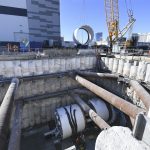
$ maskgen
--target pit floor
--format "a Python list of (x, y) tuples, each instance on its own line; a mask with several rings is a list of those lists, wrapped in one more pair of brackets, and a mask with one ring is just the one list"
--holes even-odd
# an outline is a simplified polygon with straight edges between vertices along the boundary
[[(56, 150), (54, 146), (53, 141), (50, 139), (48, 139), (44, 138), (44, 133), (48, 132), (49, 130), (48, 126), (43, 126), (45, 127), (35, 128), (37, 129), (32, 129), (28, 131), (23, 132), (21, 139), (21, 150)], [(96, 137), (98, 135), (93, 134), (95, 135), (90, 135), (86, 136), (86, 150), (93, 150), (95, 149), (95, 145)], [(73, 144), (71, 140), (71, 138), (69, 138), (65, 140), (62, 143), (62, 150), (66, 149), (72, 146), (73, 146)]]

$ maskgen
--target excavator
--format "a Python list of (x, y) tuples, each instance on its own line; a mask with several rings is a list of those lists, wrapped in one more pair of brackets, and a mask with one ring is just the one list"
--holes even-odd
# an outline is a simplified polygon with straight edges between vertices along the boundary
[[(133, 16), (133, 10), (127, 8), (127, 12), (128, 14), (129, 20), (125, 27), (121, 30), (120, 31), (119, 24), (119, 1), (117, 0), (104, 0), (105, 2), (105, 7), (106, 19), (108, 30), (109, 36), (110, 48), (110, 52), (112, 52), (113, 46), (114, 45), (116, 44), (118, 40), (122, 38), (128, 31), (130, 31), (129, 33), (130, 35), (128, 36), (131, 37), (131, 32), (134, 24), (136, 20)], [(131, 38), (128, 39), (127, 41), (126, 39), (125, 46), (130, 46), (132, 45), (132, 41)], [(127, 6), (127, 0), (125, 0), (126, 4), (126, 8)]]

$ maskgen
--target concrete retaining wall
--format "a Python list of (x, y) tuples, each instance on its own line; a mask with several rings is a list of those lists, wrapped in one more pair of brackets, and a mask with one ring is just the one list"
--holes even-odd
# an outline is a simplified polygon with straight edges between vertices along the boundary
[(58, 97), (50, 98), (42, 100), (32, 101), (29, 102), (24, 105), (23, 109), (22, 124), (22, 128), (33, 127), (33, 126), (46, 123), (54, 119), (54, 112), (56, 108), (63, 106), (68, 105), (72, 103), (73, 103), (73, 101), (69, 96), (65, 95), (64, 95), (60, 97)]
[(39, 75), (51, 73), (61, 72), (70, 70), (83, 69), (88, 69), (93, 68), (94, 63), (95, 65), (96, 57), (94, 56), (80, 56), (76, 57), (67, 57), (50, 59), (46, 58), (45, 59), (25, 60), (18, 60), (4, 61), (0, 61), (0, 76), (5, 77), (20, 77), (32, 75)]
[[(124, 58), (114, 58), (102, 57), (102, 60), (104, 64), (103, 69), (107, 69), (111, 71), (113, 73), (121, 75), (128, 78), (138, 80), (144, 82), (148, 85), (150, 84), (150, 61), (144, 61), (149, 59), (147, 58), (145, 58), (145, 60), (143, 56), (141, 61), (140, 58), (141, 57), (137, 57), (139, 60), (134, 59), (130, 59), (130, 56), (129, 56)], [(144, 106), (139, 97), (137, 96), (135, 91), (130, 87), (128, 87), (126, 93), (127, 91), (127, 95), (132, 99), (134, 104), (144, 107)]]
[[(79, 85), (75, 80), (65, 75), (60, 77), (54, 76), (47, 78), (43, 77), (39, 79), (24, 80), (20, 80), (20, 84), (16, 95), (15, 98), (21, 100), (28, 97), (34, 97), (35, 99), (34, 101), (29, 101), (25, 103), (24, 104), (23, 109), (22, 128), (24, 128), (33, 127), (33, 126), (46, 123), (54, 118), (54, 111), (56, 107), (58, 107), (66, 105), (72, 103), (73, 101), (68, 95), (64, 95), (53, 98), (49, 98), (41, 100), (36, 100), (36, 97), (49, 93), (57, 92), (65, 90), (76, 87), (79, 87)], [(77, 70), (79, 69), (81, 70), (92, 69), (95, 67), (96, 61), (96, 57), (94, 56), (77, 56), (73, 57), (59, 57), (61, 58), (56, 57), (52, 59), (48, 58), (43, 59), (23, 60), (10, 60), (12, 61), (5, 60), (1, 60), (0, 63), (0, 73), (1, 79), (8, 78), (17, 77), (21, 77), (34, 76), (55, 73), (59, 73), (73, 70)], [(0, 85), (0, 100), (1, 102), (8, 88), (9, 84), (9, 83)]]

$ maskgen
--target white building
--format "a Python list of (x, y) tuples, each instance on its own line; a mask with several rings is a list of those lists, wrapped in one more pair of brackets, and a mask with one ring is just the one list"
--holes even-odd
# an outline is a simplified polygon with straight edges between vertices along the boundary
[(96, 41), (96, 45), (108, 45), (108, 41), (106, 40), (102, 40), (100, 41)]
[(145, 45), (150, 46), (150, 33), (133, 33), (135, 34), (131, 35), (137, 39), (137, 45), (140, 46)]
[(138, 42), (149, 43), (150, 43), (150, 33), (139, 33), (138, 35), (139, 39), (138, 37)]
[(25, 39), (27, 39), (31, 41), (34, 41), (41, 42), (45, 40), (52, 40), (56, 41), (60, 40), (60, 15), (59, 0), (7, 0), (0, 0), (0, 41), (14, 41), (19, 42)]

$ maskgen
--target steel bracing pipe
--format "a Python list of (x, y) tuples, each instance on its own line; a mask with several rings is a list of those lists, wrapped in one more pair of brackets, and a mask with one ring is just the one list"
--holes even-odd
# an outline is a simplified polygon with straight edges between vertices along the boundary
[(77, 71), (77, 75), (78, 74), (82, 76), (89, 77), (95, 77), (106, 78), (110, 78), (113, 79), (111, 78), (116, 79), (118, 78), (118, 75), (114, 74), (106, 73), (100, 73), (85, 71)]
[(144, 110), (132, 104), (110, 92), (102, 88), (87, 80), (77, 75), (76, 78), (76, 79), (80, 84), (88, 89), (94, 93), (102, 98), (106, 101), (126, 114), (132, 117), (132, 118), (136, 118), (137, 114), (141, 112), (144, 112)]
[(81, 98), (78, 94), (71, 92), (70, 95), (75, 101), (82, 109), (86, 114), (88, 114), (90, 109), (91, 109)]
[(16, 78), (13, 78), (9, 87), (4, 98), (0, 107), (0, 150), (2, 150), (6, 149), (7, 144), (7, 140), (9, 129), (10, 122), (12, 109), (13, 107), (14, 98), (15, 92), (18, 86), (19, 82), (20, 81)]
[(101, 129), (106, 129), (111, 127), (99, 116), (99, 115), (86, 104), (81, 98), (79, 98), (81, 97), (76, 94), (72, 93), (70, 94), (71, 96), (77, 103), (82, 109), (86, 114), (88, 114), (92, 121)]
[(16, 99), (16, 101), (24, 101), (22, 102), (26, 103), (33, 101), (36, 101), (43, 100), (54, 97), (57, 97), (67, 94), (72, 91), (76, 89), (77, 89), (81, 88), (78, 86), (74, 87), (76, 86), (69, 88), (62, 89), (64, 90), (59, 90), (57, 91), (44, 94), (39, 95), (39, 94), (31, 96), (30, 96), (23, 98)]
[(14, 119), (12, 125), (11, 133), (8, 147), (8, 150), (20, 150), (20, 146), (21, 134), (21, 125), (22, 115), (23, 107), (23, 103), (22, 101), (18, 101), (16, 104), (15, 112), (14, 117)]
[(97, 126), (102, 129), (106, 129), (112, 127), (110, 126), (97, 114), (94, 110), (90, 109), (89, 114), (90, 117)]
[(139, 82), (138, 84), (138, 82), (134, 80), (130, 80), (129, 83), (129, 84), (134, 90), (144, 104), (147, 110), (149, 110), (150, 106), (150, 95), (140, 84)]

